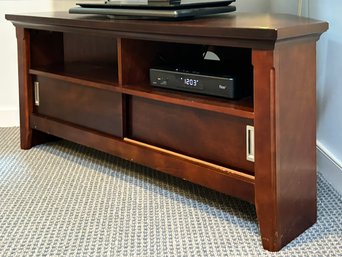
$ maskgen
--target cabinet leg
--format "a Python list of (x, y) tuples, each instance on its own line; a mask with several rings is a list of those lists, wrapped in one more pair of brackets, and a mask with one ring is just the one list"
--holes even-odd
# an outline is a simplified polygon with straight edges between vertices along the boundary
[(49, 141), (51, 141), (54, 137), (39, 131), (31, 129), (30, 122), (30, 116), (33, 111), (33, 87), (31, 77), (29, 73), (30, 61), (30, 31), (21, 27), (16, 27), (16, 33), (18, 45), (18, 58), (19, 80), (19, 87), (20, 109), (20, 133), (21, 149), (29, 149), (33, 146), (39, 144)]
[(255, 90), (254, 94), (255, 128), (255, 201), (261, 236), (264, 248), (271, 251), (277, 251), (295, 238), (316, 222), (316, 125), (315, 114), (316, 106), (315, 75), (315, 42), (288, 43), (278, 44), (273, 51), (253, 51), (254, 79)]
[(58, 140), (58, 138), (40, 131), (28, 128), (22, 127), (21, 125), (20, 130), (20, 143), (21, 149), (22, 149), (26, 150), (31, 148), (36, 145), (42, 144), (47, 142), (52, 141)]
[(21, 125), (20, 126), (20, 141), (21, 149), (29, 149), (33, 146), (32, 143), (32, 129), (28, 129)]
[(286, 203), (280, 204), (277, 206), (267, 206), (267, 204), (262, 204), (260, 205), (256, 203), (258, 220), (259, 224), (262, 243), (264, 249), (271, 251), (278, 251), (297, 237), (316, 222), (317, 218), (316, 209), (316, 201), (307, 199), (300, 203), (299, 201), (297, 206), (291, 204), (285, 208)]

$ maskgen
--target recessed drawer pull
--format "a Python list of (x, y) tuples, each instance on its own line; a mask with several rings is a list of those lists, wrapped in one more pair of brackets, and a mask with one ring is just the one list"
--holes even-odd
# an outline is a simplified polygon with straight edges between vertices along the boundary
[(37, 106), (39, 106), (39, 82), (35, 81), (37, 82), (34, 82), (34, 104)]
[(247, 125), (246, 128), (246, 157), (248, 161), (254, 162), (254, 127), (252, 126)]

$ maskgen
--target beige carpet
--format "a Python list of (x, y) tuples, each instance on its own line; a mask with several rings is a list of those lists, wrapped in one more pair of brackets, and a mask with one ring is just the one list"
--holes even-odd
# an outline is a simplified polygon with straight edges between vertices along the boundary
[(272, 253), (262, 250), (254, 206), (212, 191), (132, 163), (65, 141), (61, 141), (38, 146), (26, 151), (19, 149), (19, 128), (0, 128), (0, 256), (197, 256), (342, 256), (342, 197), (318, 174), (318, 222), (303, 234), (278, 253)]

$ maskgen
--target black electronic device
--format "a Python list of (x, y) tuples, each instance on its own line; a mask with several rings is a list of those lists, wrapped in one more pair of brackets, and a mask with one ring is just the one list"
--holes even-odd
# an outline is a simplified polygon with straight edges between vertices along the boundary
[(144, 19), (181, 19), (207, 15), (217, 14), (236, 11), (236, 7), (229, 5), (236, 0), (216, 0), (212, 1), (208, 0), (151, 0), (146, 2), (138, 1), (107, 1), (103, 3), (92, 3), (88, 2), (82, 3), (77, 3), (78, 7), (69, 8), (69, 13), (82, 14), (98, 14), (105, 15), (112, 18), (121, 18)]
[(150, 69), (150, 84), (155, 87), (198, 93), (204, 95), (208, 95), (221, 97), (231, 99), (237, 99), (247, 95), (250, 93), (250, 88), (247, 84), (242, 86), (240, 82), (239, 74), (230, 73), (228, 72), (224, 73), (219, 70), (210, 71), (211, 63), (204, 62), (208, 65), (206, 70), (202, 69), (187, 67), (164, 66), (154, 67)]
[(227, 6), (236, 1), (234, 0), (158, 0), (140, 1), (136, 0), (130, 1), (125, 1), (120, 0), (116, 1), (106, 1), (103, 3), (93, 2), (75, 3), (79, 6), (85, 8), (100, 8), (117, 9), (115, 8), (124, 9), (160, 9), (162, 10), (167, 9), (172, 10), (170, 9), (178, 10), (176, 9), (199, 8), (212, 7)]

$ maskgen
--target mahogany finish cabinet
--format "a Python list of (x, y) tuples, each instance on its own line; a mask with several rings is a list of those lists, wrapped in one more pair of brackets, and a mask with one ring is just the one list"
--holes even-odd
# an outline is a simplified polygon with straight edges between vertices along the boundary
[[(184, 21), (116, 20), (100, 16), (71, 15), (67, 13), (46, 13), (48, 14), (5, 15), (16, 27), (19, 63), (20, 119), (21, 149), (27, 149), (51, 139), (51, 135), (66, 139), (156, 169), (255, 204), (264, 248), (273, 251), (277, 251), (316, 222), (316, 159), (315, 155), (316, 135), (316, 89), (316, 42), (329, 25), (325, 22), (289, 15), (257, 14), (229, 14)], [(237, 65), (246, 71), (245, 76), (250, 76), (252, 89), (251, 95), (238, 100), (233, 100), (154, 88), (149, 85), (149, 69), (165, 59), (180, 63), (195, 63), (205, 50), (209, 50), (217, 55), (223, 68)]]

